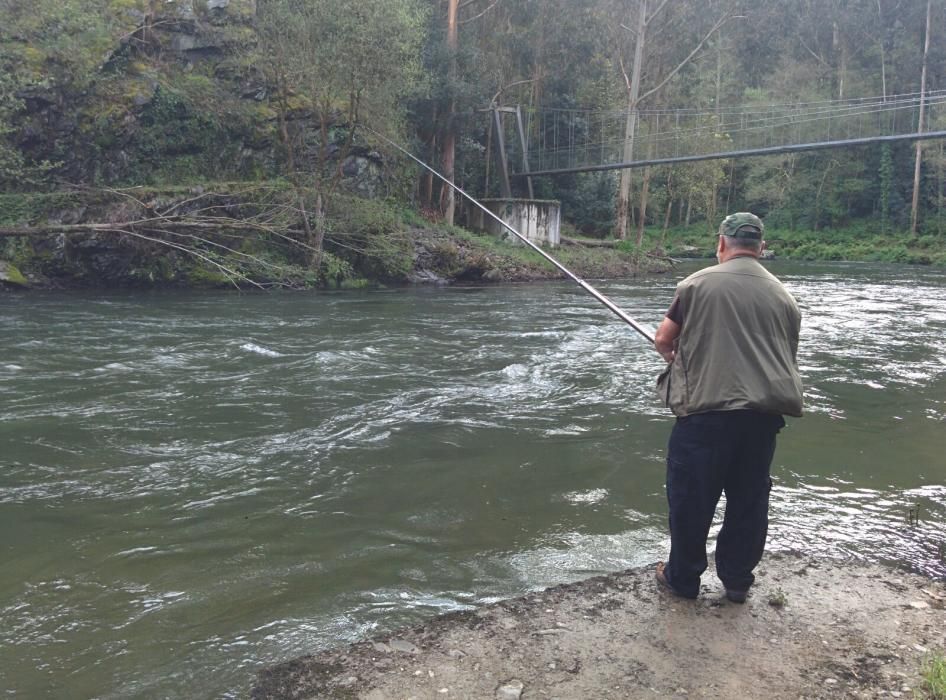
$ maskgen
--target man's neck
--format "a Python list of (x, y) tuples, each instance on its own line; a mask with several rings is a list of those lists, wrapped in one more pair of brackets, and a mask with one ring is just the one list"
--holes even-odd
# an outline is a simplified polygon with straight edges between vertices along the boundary
[(724, 254), (720, 260), (720, 264), (724, 263), (737, 258), (749, 258), (757, 260), (761, 257), (760, 254), (754, 253), (750, 251), (739, 251)]

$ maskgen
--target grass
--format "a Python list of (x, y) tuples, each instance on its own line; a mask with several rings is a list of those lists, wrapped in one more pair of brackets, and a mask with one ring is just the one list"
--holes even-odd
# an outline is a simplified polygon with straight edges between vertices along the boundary
[(933, 700), (946, 700), (946, 656), (941, 652), (933, 655), (926, 661), (922, 670), (922, 679), (923, 685), (922, 690), (925, 694), (923, 697)]

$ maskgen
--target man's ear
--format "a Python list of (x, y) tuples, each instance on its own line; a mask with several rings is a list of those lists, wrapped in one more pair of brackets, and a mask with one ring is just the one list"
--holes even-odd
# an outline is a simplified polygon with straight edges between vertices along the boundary
[(722, 235), (718, 236), (717, 255), (720, 255), (725, 252), (726, 248), (726, 237)]

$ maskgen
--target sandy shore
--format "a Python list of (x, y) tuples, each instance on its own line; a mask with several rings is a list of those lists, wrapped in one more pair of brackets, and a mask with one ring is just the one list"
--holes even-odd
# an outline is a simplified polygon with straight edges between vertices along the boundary
[(252, 698), (363, 698), (367, 699), (486, 698), (654, 698), (675, 696), (709, 698), (913, 698), (921, 686), (921, 665), (931, 654), (946, 651), (946, 585), (879, 565), (822, 561), (782, 555), (767, 557), (757, 571), (758, 580), (746, 605), (728, 603), (711, 569), (705, 576), (700, 599), (686, 602), (656, 588), (651, 567), (626, 571), (553, 588), (472, 611), (445, 615), (417, 627), (284, 663), (260, 672)]

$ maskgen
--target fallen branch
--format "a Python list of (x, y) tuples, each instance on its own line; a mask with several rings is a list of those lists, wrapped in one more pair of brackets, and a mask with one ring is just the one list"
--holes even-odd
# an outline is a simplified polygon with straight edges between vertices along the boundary
[(622, 241), (612, 240), (582, 239), (577, 239), (564, 236), (561, 236), (560, 239), (563, 244), (587, 247), (597, 247), (614, 248)]
[(24, 237), (87, 233), (123, 233), (140, 228), (172, 232), (182, 230), (218, 230), (223, 229), (252, 231), (259, 232), (262, 227), (252, 222), (240, 221), (235, 219), (217, 222), (199, 221), (190, 221), (183, 219), (161, 217), (130, 222), (87, 224), (50, 224), (32, 227), (0, 227), (0, 237)]

